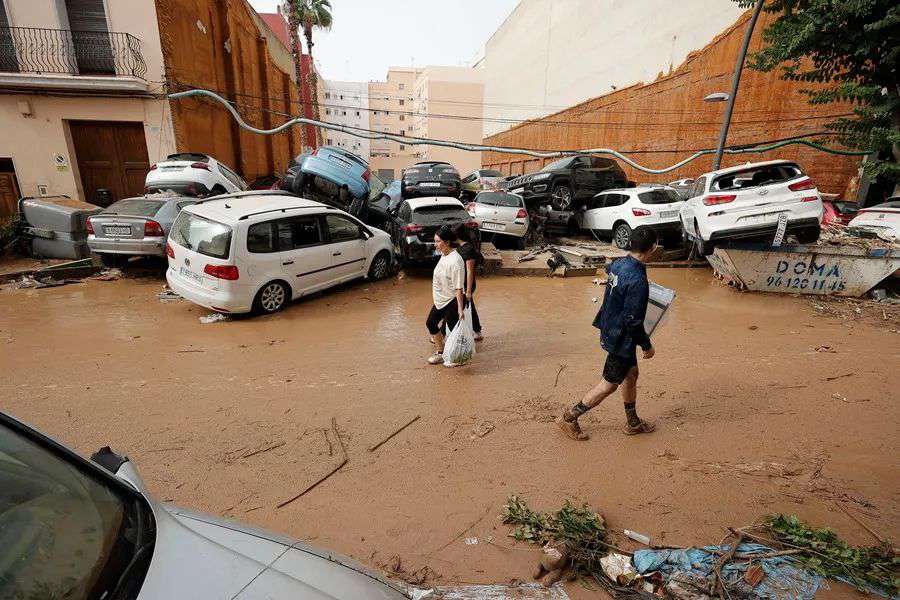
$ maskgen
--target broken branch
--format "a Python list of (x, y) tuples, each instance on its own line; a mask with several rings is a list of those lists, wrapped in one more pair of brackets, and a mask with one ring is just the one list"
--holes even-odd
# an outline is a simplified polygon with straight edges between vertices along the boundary
[(336, 467), (298, 494), (291, 498), (277, 505), (276, 508), (281, 508), (295, 501), (309, 492), (341, 469), (349, 461), (346, 457)]
[(395, 431), (378, 443), (368, 448), (368, 452), (373, 452), (385, 443), (401, 432), (409, 426), (415, 422), (420, 419), (420, 415), (416, 415), (416, 416), (404, 425)]
[(745, 536), (742, 532), (736, 534), (736, 539), (732, 544), (729, 550), (716, 560), (713, 570), (713, 583), (712, 588), (713, 592), (717, 594), (719, 598), (724, 598), (727, 593), (722, 577), (721, 568), (733, 559), (738, 547), (742, 542)]
[(567, 365), (565, 364), (561, 364), (556, 374), (554, 385), (554, 388), (557, 387), (559, 377), (562, 371), (566, 369)]
[(242, 455), (242, 458), (247, 458), (259, 454), (284, 446), (287, 442), (282, 441), (264, 448)]
[(888, 542), (856, 516), (854, 515), (839, 502), (835, 502), (835, 505), (843, 512), (858, 524), (862, 527), (870, 534), (880, 543), (883, 545), (887, 544)]

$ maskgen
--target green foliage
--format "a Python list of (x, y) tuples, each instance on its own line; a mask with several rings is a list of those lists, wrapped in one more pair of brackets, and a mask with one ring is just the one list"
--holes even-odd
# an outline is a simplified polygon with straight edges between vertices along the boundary
[(810, 569), (825, 577), (847, 581), (862, 589), (874, 588), (883, 592), (890, 597), (896, 597), (900, 592), (900, 558), (894, 556), (891, 547), (852, 547), (828, 529), (814, 529), (794, 516), (779, 515), (766, 517), (765, 524), (780, 542), (814, 552), (797, 555), (797, 559)]
[(514, 525), (513, 531), (509, 535), (517, 540), (541, 545), (550, 543), (567, 546), (576, 568), (584, 572), (601, 575), (602, 571), (598, 560), (609, 552), (606, 540), (607, 532), (603, 517), (594, 511), (586, 504), (579, 507), (573, 505), (567, 500), (561, 509), (553, 513), (541, 513), (531, 510), (526, 501), (515, 495), (511, 495), (503, 509), (502, 517), (505, 524)]
[[(866, 164), (870, 176), (883, 175), (900, 182), (900, 42), (900, 4), (895, 0), (768, 0), (763, 10), (780, 15), (763, 32), (764, 48), (749, 57), (749, 67), (765, 72), (780, 67), (783, 79), (820, 84), (813, 88), (801, 90), (814, 106), (845, 100), (854, 103), (853, 118), (841, 118), (825, 126), (834, 132), (840, 142), (852, 148), (878, 152), (883, 159), (893, 153), (893, 161), (876, 160)], [(756, 3), (752, 0), (732, 0), (746, 8)]]
[(329, 0), (287, 0), (289, 18), (294, 21), (302, 25), (306, 36), (310, 36), (313, 28), (330, 29), (333, 23), (332, 8), (331, 4)]

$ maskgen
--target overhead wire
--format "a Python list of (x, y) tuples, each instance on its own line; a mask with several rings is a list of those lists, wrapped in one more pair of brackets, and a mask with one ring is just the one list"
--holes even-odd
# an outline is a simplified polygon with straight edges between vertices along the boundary
[[(487, 151), (508, 154), (527, 155), (539, 158), (558, 158), (577, 155), (612, 155), (637, 170), (653, 174), (660, 174), (673, 171), (704, 155), (714, 153), (716, 150), (700, 150), (670, 166), (658, 169), (644, 166), (629, 158), (621, 152), (608, 148), (593, 148), (574, 151), (542, 151), (476, 144), (469, 144), (444, 140), (406, 136), (401, 136), (359, 128), (345, 126), (302, 117), (294, 117), (271, 129), (260, 129), (245, 122), (234, 106), (227, 100), (214, 92), (202, 88), (168, 94), (169, 98), (175, 100), (191, 97), (207, 97), (223, 105), (231, 114), (241, 128), (251, 132), (263, 135), (271, 135), (283, 132), (292, 126), (305, 124), (333, 131), (339, 131), (365, 139), (384, 139), (410, 145), (429, 145), (454, 148), (469, 151)], [(804, 145), (822, 151), (837, 155), (862, 156), (870, 153), (870, 151), (839, 150), (802, 139), (792, 139), (762, 146), (756, 146), (745, 148), (726, 148), (725, 153), (732, 154), (766, 152), (790, 145)]]

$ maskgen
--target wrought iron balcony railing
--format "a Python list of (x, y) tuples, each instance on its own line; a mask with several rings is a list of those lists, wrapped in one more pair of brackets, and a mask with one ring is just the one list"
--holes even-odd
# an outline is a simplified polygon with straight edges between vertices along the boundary
[(0, 72), (50, 74), (129, 76), (145, 79), (147, 68), (141, 52), (141, 41), (129, 33), (97, 31), (80, 31), (24, 27), (0, 27)]

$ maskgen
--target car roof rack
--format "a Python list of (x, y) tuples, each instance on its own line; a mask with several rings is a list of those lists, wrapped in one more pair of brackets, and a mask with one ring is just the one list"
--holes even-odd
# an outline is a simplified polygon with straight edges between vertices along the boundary
[(276, 212), (280, 212), (284, 213), (290, 210), (309, 209), (323, 209), (337, 210), (336, 208), (322, 204), (323, 205), (307, 206), (301, 206), (285, 207), (274, 209), (269, 209), (246, 214), (238, 218), (238, 220), (245, 220), (252, 216)]
[(284, 190), (247, 190), (243, 191), (221, 194), (200, 199), (194, 204), (197, 205), (214, 200), (220, 200), (230, 198), (239, 198), (247, 196), (253, 196), (257, 195), (268, 196), (284, 196), (299, 197), (291, 192)]

